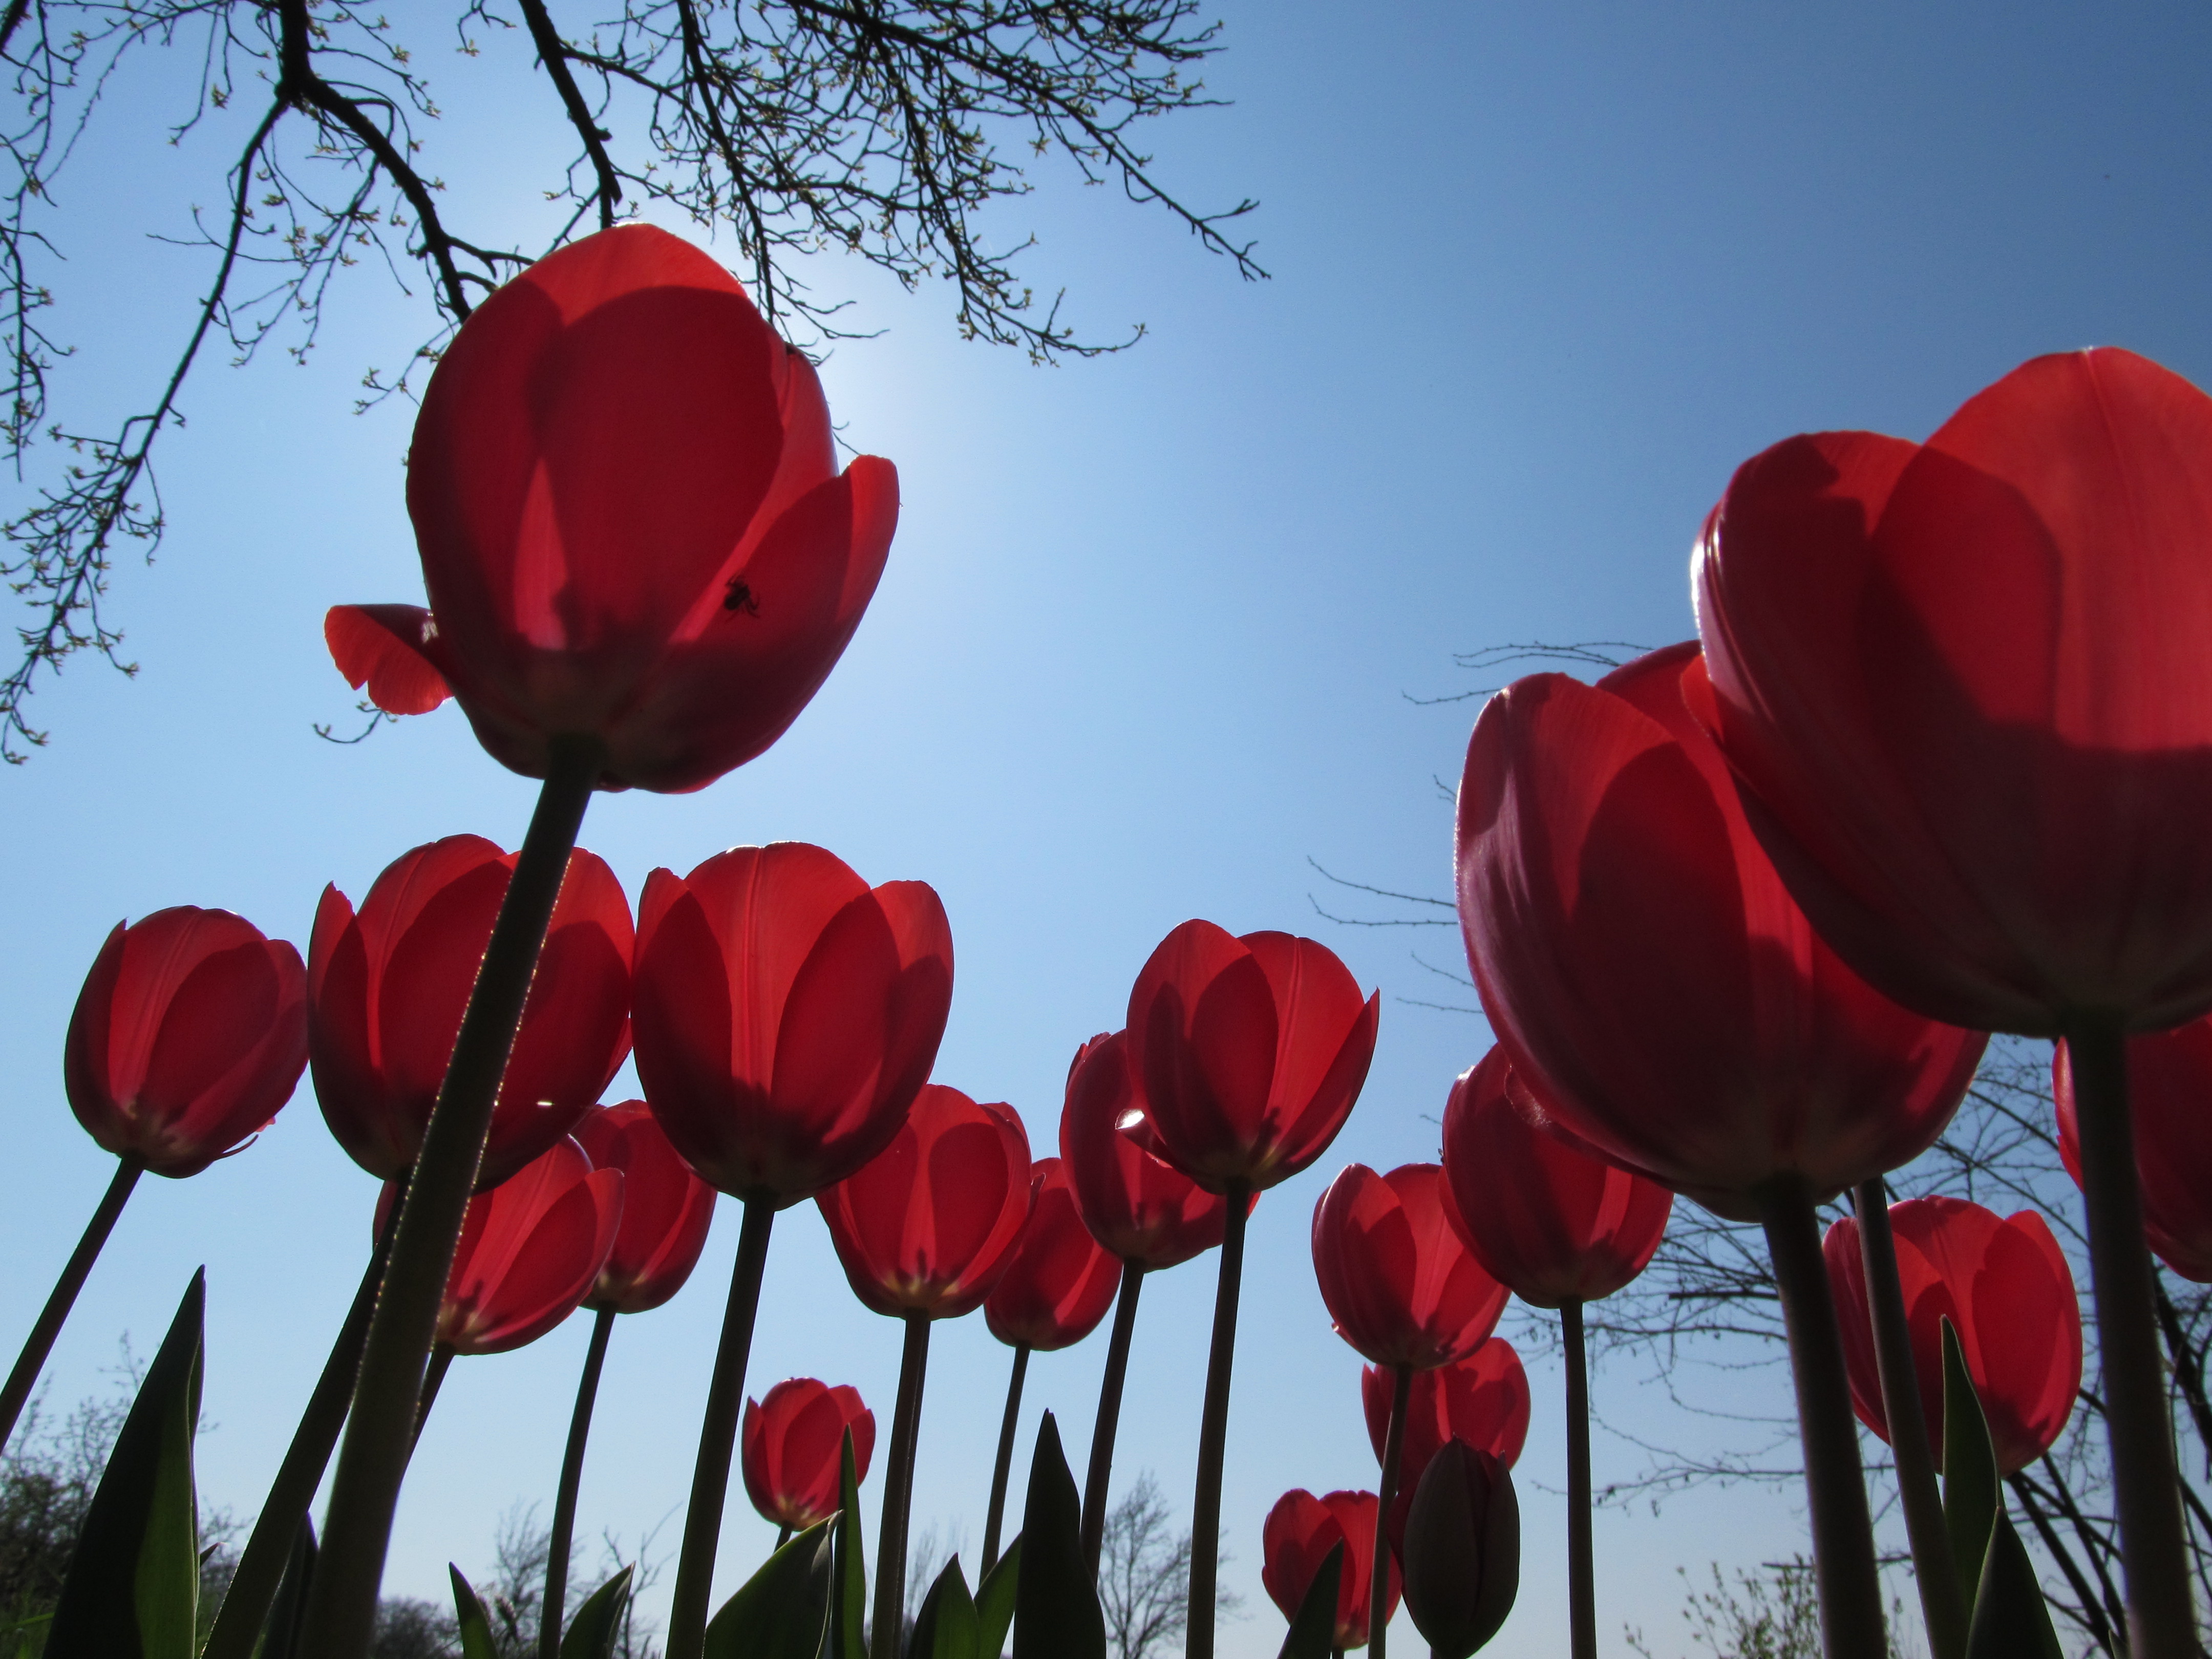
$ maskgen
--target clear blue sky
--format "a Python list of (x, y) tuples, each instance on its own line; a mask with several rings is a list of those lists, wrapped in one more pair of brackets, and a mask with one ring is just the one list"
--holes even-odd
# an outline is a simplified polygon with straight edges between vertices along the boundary
[[(1099, 333), (1144, 319), (1152, 336), (1126, 356), (1048, 371), (953, 337), (944, 293), (907, 295), (834, 258), (807, 273), (889, 331), (838, 349), (824, 377), (848, 441), (897, 461), (906, 505), (888, 576), (842, 668), (769, 756), (698, 796), (601, 798), (583, 832), (629, 886), (736, 842), (799, 837), (831, 847), (872, 879), (924, 878), (945, 896), (960, 964), (939, 1080), (1014, 1103), (1049, 1151), (1066, 1060), (1079, 1041), (1115, 1024), (1147, 951), (1184, 917), (1315, 933), (1386, 994), (1378, 1056), (1363, 1103), (1324, 1164), (1267, 1197), (1255, 1220), (1224, 1506), (1249, 1613), (1224, 1642), (1234, 1659), (1272, 1655), (1282, 1627), (1257, 1584), (1260, 1519), (1281, 1490), (1371, 1482), (1353, 1355), (1329, 1331), (1307, 1263), (1310, 1210), (1334, 1167), (1431, 1157), (1444, 1090), (1487, 1041), (1479, 1021), (1399, 1001), (1455, 1000), (1407, 951), (1452, 966), (1456, 939), (1335, 928), (1314, 914), (1309, 862), (1406, 891), (1448, 891), (1448, 804), (1474, 707), (1405, 701), (1474, 684), (1450, 653), (1512, 640), (1686, 636), (1688, 545), (1735, 463), (1793, 430), (1862, 424), (1919, 437), (1972, 391), (2038, 351), (2118, 343), (2211, 380), (2212, 18), (2195, 6), (1397, 4), (1235, 3), (1209, 83), (1234, 106), (1179, 118), (1150, 135), (1164, 176), (1200, 204), (1252, 195), (1267, 284), (1243, 286), (1165, 221), (1045, 171), (1000, 225), (1040, 234), (1031, 276)], [(363, 267), (310, 365), (208, 366), (161, 463), (172, 530), (156, 565), (118, 564), (112, 602), (143, 672), (134, 684), (81, 662), (35, 703), (54, 745), (0, 781), (14, 858), (0, 1012), (11, 1135), (0, 1334), (24, 1329), (110, 1172), (62, 1102), (60, 1038), (82, 971), (113, 921), (177, 902), (226, 905), (302, 944), (325, 880), (356, 896), (407, 846), (463, 830), (514, 843), (531, 790), (483, 757), (451, 708), (341, 750), (309, 731), (350, 708), (319, 643), (327, 605), (420, 595), (400, 492), (407, 410), (348, 413), (362, 369), (400, 360), (427, 316)], [(251, 1513), (359, 1271), (375, 1187), (337, 1152), (304, 1089), (261, 1145), (188, 1183), (143, 1186), (55, 1355), (56, 1401), (97, 1389), (122, 1332), (149, 1353), (193, 1266), (210, 1267), (205, 1500)], [(223, 124), (161, 148), (182, 65), (146, 60), (64, 179), (69, 412), (88, 423), (147, 395), (206, 258), (145, 239), (218, 196)], [(390, 1587), (440, 1595), (446, 1560), (482, 1566), (502, 1510), (550, 1498), (585, 1328), (577, 1322), (520, 1354), (460, 1364), (438, 1407), (404, 1499)], [(724, 1214), (692, 1290), (617, 1329), (584, 1489), (583, 1526), (672, 1547), (736, 1227)], [(459, 199), (532, 223), (544, 178), (516, 165), (543, 100), (519, 33), (464, 60), (427, 7), (393, 10), (447, 110), (438, 162)], [(1787, 1554), (1799, 1525), (1788, 1496), (1705, 1496), (1601, 1521), (1600, 1610), (1609, 1653), (1625, 1620), (1675, 1642), (1678, 1568)], [(811, 1208), (780, 1223), (750, 1387), (797, 1373), (858, 1383), (888, 1426), (898, 1333), (851, 1300)], [(1212, 1268), (1194, 1265), (1147, 1286), (1120, 1452), (1186, 1510)], [(979, 1537), (1006, 1354), (974, 1318), (937, 1333), (915, 1514)], [(1559, 1374), (1541, 1367), (1523, 1479), (1528, 1558), (1522, 1604), (1494, 1651), (1534, 1656), (1563, 1644)], [(1103, 1339), (1032, 1367), (1030, 1410), (1056, 1406), (1079, 1465)], [(1624, 1367), (1599, 1373), (1605, 1409), (1648, 1437), (1708, 1437)], [(1713, 1400), (1786, 1410), (1787, 1378), (1776, 1370), (1698, 1385)], [(727, 1589), (770, 1541), (740, 1500), (724, 1537)], [(1632, 1475), (1644, 1454), (1601, 1439), (1599, 1479)]]

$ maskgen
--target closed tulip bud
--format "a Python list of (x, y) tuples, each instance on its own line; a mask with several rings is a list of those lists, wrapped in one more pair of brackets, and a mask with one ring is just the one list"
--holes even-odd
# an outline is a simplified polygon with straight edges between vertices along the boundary
[(104, 1149), (171, 1178), (195, 1175), (267, 1125), (294, 1091), (307, 1056), (305, 975), (297, 951), (228, 911), (177, 906), (113, 928), (94, 962), (71, 1016), (64, 1048), (64, 1077), (69, 1103), (82, 1125)]
[(1401, 1558), (1407, 1610), (1438, 1659), (1467, 1659), (1498, 1633), (1512, 1608), (1517, 1592), (1521, 1542), (1517, 1500), (1510, 1471), (1501, 1461), (1454, 1438), (1434, 1455), (1418, 1484), (1407, 1522)]
[(897, 515), (896, 472), (887, 460), (863, 456), (839, 475), (830, 416), (813, 366), (763, 320), (738, 283), (704, 252), (651, 226), (627, 225), (588, 236), (538, 261), (483, 301), (445, 350), (426, 390), (410, 454), (407, 494), (430, 605), (341, 605), (327, 617), (325, 635), (342, 673), (390, 714), (422, 713), (453, 695), (493, 757), (526, 775), (544, 776), (551, 738), (590, 734), (605, 745), (602, 787), (695, 790), (767, 749), (802, 711), (848, 643), (879, 580)]
[(1425, 1370), (1462, 1358), (1490, 1336), (1509, 1294), (1472, 1255), (1447, 1213), (1451, 1203), (1440, 1165), (1406, 1164), (1382, 1176), (1360, 1164), (1345, 1168), (1317, 1201), (1311, 1231), (1312, 1256), (1321, 1291), (1339, 1334), (1364, 1357), (1379, 1364)]
[(1222, 1243), (1228, 1217), (1227, 1200), (1206, 1190), (1147, 1148), (1154, 1143), (1140, 1084), (1131, 1067), (1126, 1032), (1097, 1036), (1079, 1051), (1070, 1068), (1060, 1131), (1060, 1155), (1067, 1168), (1074, 1200), (1093, 1237), (1113, 1255), (1153, 1271), (1176, 1266)]
[(794, 1378), (775, 1384), (760, 1401), (746, 1401), (742, 1437), (742, 1475), (748, 1496), (758, 1513), (773, 1524), (798, 1532), (825, 1518), (839, 1507), (842, 1442), (848, 1429), (853, 1437), (856, 1486), (869, 1472), (876, 1431), (873, 1415), (852, 1386), (830, 1387), (813, 1378)]
[(711, 1224), (716, 1194), (677, 1154), (644, 1102), (634, 1100), (587, 1112), (576, 1126), (575, 1137), (597, 1170), (619, 1170), (623, 1176), (620, 1224), (605, 1263), (583, 1305), (628, 1314), (647, 1310), (665, 1303), (684, 1285), (702, 1253)]
[(1075, 1208), (1066, 1167), (1060, 1158), (1044, 1158), (1033, 1162), (1030, 1209), (1015, 1255), (985, 1301), (987, 1327), (1003, 1343), (1048, 1352), (1071, 1346), (1091, 1333), (1112, 1305), (1121, 1277), (1121, 1264), (1093, 1239)]

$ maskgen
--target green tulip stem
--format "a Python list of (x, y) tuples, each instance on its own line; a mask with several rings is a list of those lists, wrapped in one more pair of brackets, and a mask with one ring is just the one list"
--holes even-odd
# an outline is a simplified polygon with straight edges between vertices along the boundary
[(1084, 1488), (1080, 1536), (1085, 1560), (1094, 1581), (1099, 1567), (1115, 1446), (1135, 1316), (1146, 1267), (1135, 1260), (1124, 1261)]
[(898, 1659), (902, 1650), (908, 1534), (919, 1425), (926, 1377), (930, 1317), (918, 1311), (906, 1314), (900, 1381), (895, 1410), (880, 1522), (871, 1648), (872, 1659)]
[(1882, 1401), (1931, 1659), (1966, 1659), (1967, 1609), (1960, 1595), (1910, 1336), (1909, 1319), (1901, 1289), (1885, 1183), (1879, 1175), (1858, 1184), (1853, 1194)]
[(396, 1224), (398, 1205), (395, 1202), (252, 1529), (223, 1599), (201, 1659), (252, 1659), (296, 1547), (296, 1540), (346, 1420)]
[(427, 1368), (416, 1408), (410, 1444), (410, 1450), (418, 1443), (431, 1411), (457, 1352), (449, 1344), (440, 1342), (434, 1346)]
[(1236, 1330), (1249, 1212), (1247, 1186), (1233, 1182), (1225, 1188), (1226, 1218), (1199, 1440), (1187, 1618), (1186, 1659), (1214, 1659), (1221, 1500)]
[(399, 1216), (384, 1285), (371, 1323), (352, 1410), (339, 1455), (300, 1647), (321, 1659), (367, 1659), (392, 1524), (411, 1449), (412, 1431), (442, 1297), (489, 1130), (492, 1111), (577, 834), (604, 765), (605, 746), (597, 737), (568, 736), (549, 740), (547, 775), (490, 935)]
[(1592, 1493), (1588, 1376), (1582, 1302), (1569, 1299), (1559, 1309), (1566, 1367), (1566, 1398), (1568, 1562), (1571, 1659), (1596, 1659), (1597, 1649), (1592, 1518)]
[(79, 1242), (64, 1267), (0, 1393), (0, 1447), (4, 1447), (28, 1401), (38, 1377), (82, 1286), (145, 1166), (134, 1158), (124, 1157)]
[(1384, 1659), (1389, 1607), (1387, 1592), (1391, 1548), (1389, 1525), (1402, 1460), (1413, 1372), (1411, 1365), (1401, 1364), (1393, 1366), (1393, 1391), (1378, 1485), (1378, 1505), (1369, 1580), (1369, 1659)]
[(550, 1538), (546, 1581), (541, 1611), (539, 1659), (559, 1659), (568, 1574), (584, 1456), (604, 1362), (617, 1310), (611, 1307), (597, 1308), (573, 1413), (559, 1482)]
[(1026, 1343), (1016, 1346), (995, 1461), (979, 1578), (988, 1574), (997, 1560), (1013, 1449), (1030, 1348)]
[(774, 1203), (764, 1197), (744, 1200), (740, 1234), (726, 1313), (709, 1383), (671, 1608), (666, 1659), (699, 1659), (703, 1650), (715, 1561), (740, 1417), (744, 1383), (775, 1213)]
[(2103, 1372), (2104, 1400), (2134, 1659), (2193, 1659), (2197, 1653), (2189, 1572), (2153, 1292), (2154, 1276), (2144, 1235), (2130, 1102), (2124, 1033), (2118, 1018), (2083, 1021), (2065, 1034), (2075, 1096), (2082, 1188)]
[(1801, 1179), (1778, 1176), (1759, 1194), (1764, 1226), (1785, 1322), (1805, 1466), (1824, 1651), (1828, 1659), (1880, 1659), (1889, 1652), (1869, 1516), (1839, 1332), (1812, 1199)]

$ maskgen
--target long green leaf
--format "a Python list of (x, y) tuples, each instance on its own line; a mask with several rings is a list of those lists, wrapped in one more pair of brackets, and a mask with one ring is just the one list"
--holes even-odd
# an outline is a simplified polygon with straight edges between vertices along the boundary
[(559, 1648), (560, 1659), (611, 1659), (627, 1606), (634, 1567), (625, 1567), (592, 1594), (577, 1609)]
[(299, 1639), (304, 1623), (307, 1599), (317, 1553), (317, 1543), (312, 1521), (303, 1515), (264, 1626), (256, 1659), (300, 1659)]
[(805, 1530), (778, 1549), (713, 1619), (705, 1633), (704, 1659), (821, 1659), (828, 1643), (833, 1548), (831, 1533), (836, 1516)]
[(1018, 1534), (986, 1576), (975, 1595), (978, 1635), (976, 1649), (980, 1659), (1000, 1659), (1015, 1613), (1022, 1541)]
[(866, 1567), (854, 1443), (849, 1427), (844, 1433), (841, 1456), (840, 1510), (834, 1525), (836, 1541), (829, 1649), (829, 1659), (866, 1659)]
[(947, 1563), (924, 1600), (905, 1650), (906, 1659), (980, 1659), (976, 1612), (956, 1553)]
[(2064, 1659), (2031, 1559), (2006, 1515), (2000, 1510), (1990, 1540), (1970, 1626), (1966, 1659)]
[(499, 1659), (489, 1619), (479, 1597), (456, 1565), (448, 1563), (464, 1659)]
[(1309, 1586), (1279, 1653), (1278, 1659), (1328, 1659), (1334, 1650), (1345, 1544), (1341, 1539), (1331, 1547)]
[(1947, 1317), (1942, 1322), (1945, 1400), (1943, 1494), (1945, 1520), (1965, 1606), (1974, 1607), (1994, 1525), (2002, 1508), (1995, 1455), (1984, 1411), (1952, 1323)]
[(43, 1650), (52, 1659), (192, 1659), (196, 1645), (199, 1562), (192, 1451), (198, 1420), (204, 1302), (204, 1269), (196, 1273), (127, 1415), (86, 1516)]
[(1052, 1413), (1043, 1414), (1030, 1468), (1022, 1534), (1022, 1559), (1018, 1577), (1012, 1659), (1105, 1659), (1105, 1624), (1080, 1536), (1080, 1498), (1064, 1456)]

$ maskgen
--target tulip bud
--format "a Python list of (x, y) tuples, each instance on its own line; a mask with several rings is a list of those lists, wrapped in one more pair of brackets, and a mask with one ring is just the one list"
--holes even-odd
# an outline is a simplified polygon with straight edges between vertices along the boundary
[(1437, 1659), (1467, 1659), (1496, 1635), (1511, 1610), (1517, 1590), (1520, 1550), (1520, 1516), (1511, 1476), (1504, 1463), (1455, 1437), (1434, 1455), (1419, 1481), (1408, 1516), (1401, 1559), (1404, 1604)]

